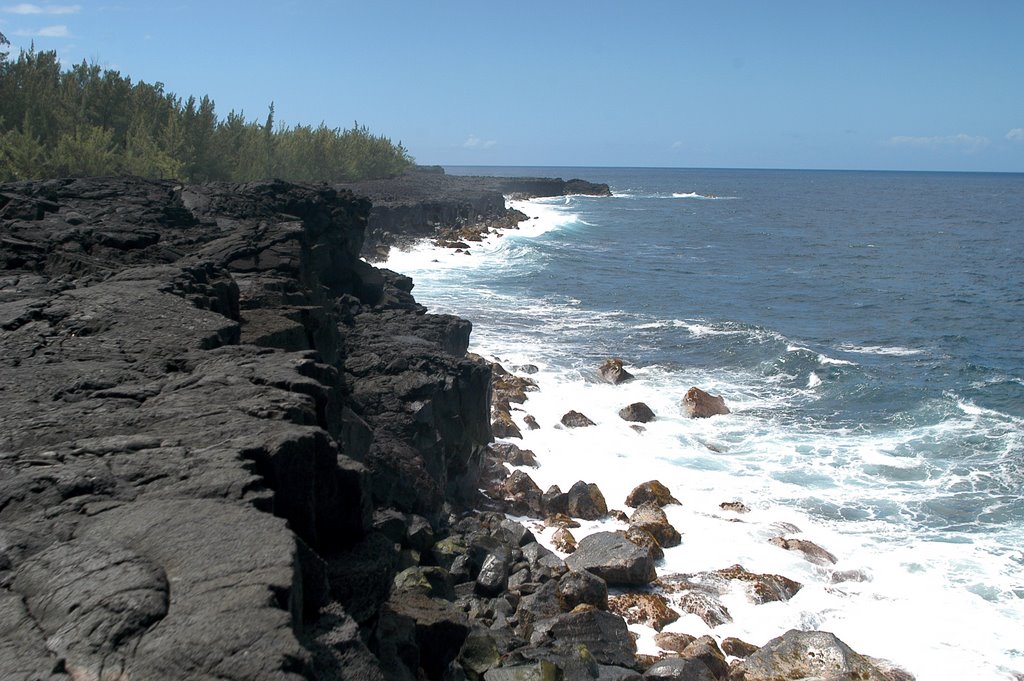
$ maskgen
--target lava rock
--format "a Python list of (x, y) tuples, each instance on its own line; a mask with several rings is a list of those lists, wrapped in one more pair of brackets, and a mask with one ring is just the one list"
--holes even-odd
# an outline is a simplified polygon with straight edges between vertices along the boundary
[(649, 406), (642, 402), (638, 402), (629, 405), (619, 410), (618, 415), (625, 421), (641, 423), (646, 423), (655, 420), (656, 416)]
[(630, 380), (635, 377), (623, 368), (623, 361), (618, 358), (611, 358), (604, 361), (597, 370), (599, 375), (604, 381), (616, 385)]
[(725, 415), (731, 413), (722, 397), (712, 395), (696, 387), (691, 387), (682, 400), (684, 413), (692, 418), (706, 418), (717, 415)]
[(571, 569), (586, 570), (602, 578), (611, 586), (645, 586), (654, 580), (656, 576), (654, 561), (649, 551), (634, 544), (617, 533), (609, 532), (599, 532), (587, 536), (580, 541), (576, 552), (567, 558), (565, 562)]

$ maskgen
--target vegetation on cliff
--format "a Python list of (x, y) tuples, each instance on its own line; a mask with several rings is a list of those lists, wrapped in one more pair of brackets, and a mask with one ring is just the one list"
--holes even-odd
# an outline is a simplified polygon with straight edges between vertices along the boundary
[(6, 41), (0, 33), (0, 181), (59, 176), (131, 175), (198, 182), (214, 180), (243, 181), (275, 177), (294, 181), (348, 181), (385, 177), (401, 172), (413, 163), (405, 147), (356, 123), (349, 129), (302, 125), (290, 126), (275, 125), (273, 103), (265, 120), (247, 120), (243, 113), (232, 111), (224, 118), (217, 117), (213, 100), (208, 97), (183, 99), (165, 91), (162, 83), (133, 82), (128, 76), (84, 62), (63, 70), (54, 51), (23, 51), (13, 60), (2, 51)]

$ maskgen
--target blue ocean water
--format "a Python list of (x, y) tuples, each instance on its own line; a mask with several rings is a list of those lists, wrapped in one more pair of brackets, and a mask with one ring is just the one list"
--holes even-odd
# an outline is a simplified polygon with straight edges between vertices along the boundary
[[(667, 568), (716, 569), (735, 562), (787, 574), (808, 584), (790, 608), (766, 617), (762, 607), (711, 634), (771, 637), (791, 626), (831, 628), (860, 651), (892, 658), (923, 678), (956, 678), (954, 657), (973, 678), (1008, 678), (1024, 669), (1024, 214), (1024, 175), (813, 171), (476, 167), (447, 169), (449, 173), (578, 177), (611, 185), (613, 197), (568, 197), (527, 202), (519, 206), (534, 219), (462, 256), (427, 248), (394, 255), (389, 266), (414, 276), (417, 299), (435, 311), (454, 312), (474, 321), (473, 350), (511, 364), (536, 363), (541, 391), (523, 407), (542, 423), (555, 424), (561, 411), (576, 407), (598, 422), (599, 436), (567, 435), (552, 427), (523, 435), (543, 463), (533, 478), (567, 486), (568, 466), (587, 460), (610, 489), (666, 475), (693, 500), (676, 513), (685, 545), (665, 558)], [(782, 521), (841, 556), (838, 568), (857, 569), (868, 577), (852, 585), (763, 546)], [(698, 423), (681, 417), (678, 400), (691, 384), (722, 395), (735, 413)], [(614, 416), (627, 396), (650, 403), (660, 418), (639, 437)], [(610, 355), (624, 358), (638, 379), (619, 391), (596, 382), (593, 368)], [(722, 524), (713, 505), (735, 497), (755, 509), (742, 531)]]

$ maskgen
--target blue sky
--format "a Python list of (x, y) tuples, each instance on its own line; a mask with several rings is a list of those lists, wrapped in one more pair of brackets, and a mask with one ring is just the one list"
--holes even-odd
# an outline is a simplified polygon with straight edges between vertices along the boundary
[(26, 4), (0, 0), (0, 29), (16, 48), (55, 49), (66, 64), (87, 60), (182, 94), (211, 95), (221, 116), (233, 109), (262, 120), (273, 100), (278, 122), (350, 127), (355, 120), (404, 143), (420, 163), (502, 165), (567, 165), (1024, 171), (1024, 1), (797, 1), (562, 2), (523, 0), (513, 3), (365, 0), (361, 2), (113, 0)]

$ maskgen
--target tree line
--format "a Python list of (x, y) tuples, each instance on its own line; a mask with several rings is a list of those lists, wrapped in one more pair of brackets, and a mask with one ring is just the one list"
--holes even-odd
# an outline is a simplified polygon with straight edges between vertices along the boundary
[(181, 98), (165, 91), (162, 83), (135, 82), (117, 72), (84, 62), (63, 70), (54, 51), (23, 50), (12, 60), (2, 48), (9, 42), (0, 33), (0, 181), (74, 176), (129, 175), (197, 182), (216, 180), (241, 181), (275, 178), (297, 181), (346, 181), (389, 176), (408, 168), (414, 161), (403, 146), (356, 123), (349, 129), (275, 124), (273, 103), (265, 120), (249, 120), (232, 110), (224, 119), (216, 115), (214, 102), (208, 96)]

